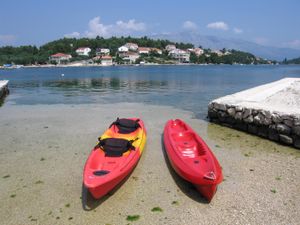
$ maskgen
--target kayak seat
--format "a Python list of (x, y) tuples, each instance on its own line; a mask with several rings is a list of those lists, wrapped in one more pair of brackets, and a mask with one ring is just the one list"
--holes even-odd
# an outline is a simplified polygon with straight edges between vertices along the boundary
[(130, 150), (135, 150), (135, 148), (132, 144), (132, 141), (129, 141), (125, 139), (115, 138), (108, 138), (101, 140), (100, 138), (98, 146), (105, 152), (105, 156), (110, 157), (121, 157), (123, 154), (124, 153)]
[(135, 120), (127, 119), (121, 119), (117, 118), (117, 120), (113, 122), (110, 126), (111, 128), (114, 125), (118, 127), (118, 133), (124, 134), (128, 134), (133, 132), (137, 130), (140, 126), (138, 122), (139, 122), (139, 119)]

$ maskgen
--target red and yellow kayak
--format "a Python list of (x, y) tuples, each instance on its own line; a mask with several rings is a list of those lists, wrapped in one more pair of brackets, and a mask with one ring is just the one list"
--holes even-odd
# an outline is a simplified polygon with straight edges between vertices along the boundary
[(221, 183), (223, 179), (222, 170), (217, 159), (207, 145), (195, 131), (179, 118), (175, 120), (170, 120), (166, 123), (164, 131), (164, 145), (170, 162), (175, 171), (184, 179), (192, 183), (203, 196), (209, 201), (212, 199), (217, 189), (217, 185)]
[(118, 118), (104, 133), (99, 139), (99, 143), (91, 152), (87, 160), (84, 168), (83, 179), (84, 186), (87, 188), (94, 198), (98, 199), (105, 195), (115, 187), (128, 176), (137, 164), (140, 158), (146, 143), (146, 132), (143, 121), (137, 118), (123, 119)]

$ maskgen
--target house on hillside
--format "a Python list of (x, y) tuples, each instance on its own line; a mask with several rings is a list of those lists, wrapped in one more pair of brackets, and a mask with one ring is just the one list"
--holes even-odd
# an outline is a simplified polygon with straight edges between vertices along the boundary
[(96, 51), (96, 56), (101, 56), (110, 55), (110, 49), (106, 48), (97, 48)]
[(65, 63), (63, 62), (67, 62), (73, 57), (69, 54), (59, 53), (55, 53), (57, 54), (54, 54), (49, 57), (49, 61), (52, 62), (56, 62), (58, 64)]
[(76, 52), (79, 56), (89, 56), (89, 54), (91, 51), (92, 50), (88, 47), (81, 47), (77, 49)]
[(204, 50), (200, 48), (192, 48), (188, 49), (189, 52), (193, 52), (198, 56), (202, 55), (203, 53), (204, 55)]
[(122, 58), (127, 64), (131, 64), (136, 62), (136, 61), (140, 56), (138, 53), (134, 52), (126, 52), (128, 53), (124, 53), (122, 56)]
[(157, 48), (151, 48), (151, 52), (154, 52), (160, 55), (162, 54), (162, 50)]
[(125, 46), (122, 46), (118, 48), (118, 52), (120, 53), (124, 53), (129, 51), (129, 48)]
[(105, 66), (109, 66), (113, 65), (112, 58), (110, 55), (103, 55), (105, 56), (101, 56), (101, 65)]
[(171, 51), (168, 54), (168, 55), (177, 60), (179, 61), (177, 62), (184, 63), (189, 63), (190, 61), (190, 53), (187, 51), (179, 49), (175, 49)]
[(139, 47), (138, 49), (138, 53), (141, 54), (149, 54), (151, 50), (151, 48), (147, 47)]
[(165, 50), (169, 52), (176, 49), (176, 46), (174, 45), (167, 45), (165, 48)]
[(135, 43), (127, 43), (123, 46), (127, 47), (130, 51), (137, 51), (138, 49), (138, 45)]

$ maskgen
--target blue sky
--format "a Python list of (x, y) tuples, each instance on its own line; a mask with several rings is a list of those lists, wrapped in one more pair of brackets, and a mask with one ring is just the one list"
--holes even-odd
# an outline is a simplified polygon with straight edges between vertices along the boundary
[(20, 45), (29, 44), (40, 45), (52, 40), (64, 37), (93, 37), (97, 35), (107, 37), (114, 35), (130, 35), (135, 36), (165, 33), (188, 32), (198, 32), (204, 35), (214, 35), (219, 37), (244, 39), (264, 45), (295, 48), (300, 49), (300, 1), (296, 0), (253, 0), (249, 1), (233, 0), (212, 0), (208, 1), (196, 0), (173, 1), (169, 0), (112, 0), (108, 1), (95, 0), (1, 0), (0, 15), (0, 45)]

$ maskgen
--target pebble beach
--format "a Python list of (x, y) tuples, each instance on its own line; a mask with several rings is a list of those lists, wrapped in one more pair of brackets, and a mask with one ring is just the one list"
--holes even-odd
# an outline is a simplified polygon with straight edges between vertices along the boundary
[[(0, 110), (0, 156), (1, 181), (0, 186), (0, 212), (1, 224), (111, 224), (256, 224), (298, 224), (300, 207), (300, 154), (299, 150), (285, 146), (248, 134), (202, 120), (196, 119), (193, 113), (167, 106), (158, 106), (135, 103), (116, 103), (118, 104), (46, 105), (7, 105)], [(101, 200), (93, 200), (82, 186), (82, 176), (84, 164), (97, 139), (117, 117), (139, 117), (144, 120), (148, 134), (146, 148), (136, 168), (126, 181), (116, 190)], [(223, 169), (224, 181), (220, 184), (217, 193), (209, 204), (200, 196), (192, 186), (177, 176), (171, 168), (165, 156), (161, 138), (165, 122), (171, 118), (180, 118), (186, 121), (208, 144), (218, 159)]]

